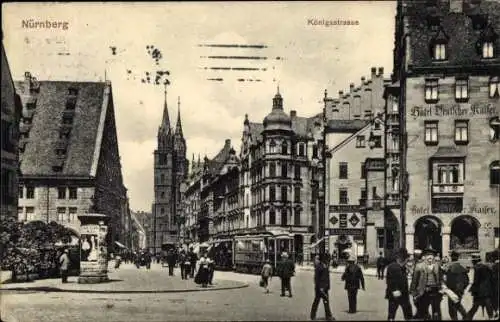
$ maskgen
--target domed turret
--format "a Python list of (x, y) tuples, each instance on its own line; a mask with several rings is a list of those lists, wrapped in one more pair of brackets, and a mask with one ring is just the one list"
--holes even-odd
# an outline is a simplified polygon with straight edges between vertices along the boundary
[(275, 130), (292, 131), (292, 124), (291, 117), (284, 112), (283, 107), (283, 101), (282, 97), (279, 92), (279, 86), (277, 93), (273, 99), (273, 107), (271, 113), (267, 115), (264, 119), (263, 123), (264, 127), (264, 130)]

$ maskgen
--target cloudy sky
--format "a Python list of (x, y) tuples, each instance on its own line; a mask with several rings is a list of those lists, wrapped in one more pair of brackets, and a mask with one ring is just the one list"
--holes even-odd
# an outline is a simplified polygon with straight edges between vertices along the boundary
[[(169, 70), (168, 105), (173, 127), (177, 116), (177, 96), (180, 100), (183, 129), (187, 142), (188, 160), (192, 154), (213, 157), (223, 145), (225, 139), (231, 139), (233, 146), (239, 151), (244, 117), (247, 113), (251, 121), (260, 122), (271, 109), (273, 96), (279, 83), (286, 111), (296, 110), (299, 115), (309, 116), (321, 111), (321, 102), (325, 88), (335, 97), (338, 90), (347, 90), (351, 81), (359, 85), (361, 76), (369, 77), (371, 67), (384, 67), (388, 77), (392, 69), (392, 58), (395, 2), (342, 1), (338, 2), (212, 3), (146, 3), (2, 4), (2, 25), (5, 48), (14, 80), (21, 80), (26, 70), (41, 80), (101, 81), (106, 77), (112, 82), (119, 144), (125, 181), (133, 210), (150, 210), (153, 197), (153, 154), (156, 144), (156, 136), (163, 109), (163, 86), (154, 84), (156, 71)], [(30, 28), (32, 21), (64, 22), (56, 28)], [(319, 25), (320, 20), (343, 20), (358, 21), (359, 25)], [(162, 53), (157, 63), (148, 52), (147, 46), (153, 46)], [(241, 46), (232, 48), (199, 46), (210, 44), (235, 44)], [(257, 57), (253, 59), (231, 59), (207, 58), (216, 56)], [(210, 70), (214, 68), (242, 68), (246, 70)], [(146, 72), (150, 73), (150, 84), (146, 78)], [(223, 78), (220, 82), (207, 79)], [(255, 45), (262, 48), (251, 48), (247, 45)]]

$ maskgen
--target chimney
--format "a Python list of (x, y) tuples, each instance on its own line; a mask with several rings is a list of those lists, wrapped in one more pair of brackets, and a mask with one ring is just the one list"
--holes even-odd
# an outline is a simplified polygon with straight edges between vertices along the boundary
[(378, 76), (383, 76), (384, 70), (384, 68), (383, 67), (379, 67), (378, 70)]
[(350, 83), (350, 93), (352, 93), (354, 89), (354, 85), (355, 87), (354, 83)]
[(344, 94), (343, 90), (339, 90), (338, 95), (339, 93), (339, 98), (341, 98)]
[(297, 114), (296, 111), (297, 110), (291, 110), (290, 113), (291, 118), (295, 118)]
[(463, 9), (464, 0), (450, 0), (450, 12), (453, 13), (462, 13)]
[(372, 79), (375, 78), (376, 74), (376, 67), (372, 67), (371, 70), (371, 77)]

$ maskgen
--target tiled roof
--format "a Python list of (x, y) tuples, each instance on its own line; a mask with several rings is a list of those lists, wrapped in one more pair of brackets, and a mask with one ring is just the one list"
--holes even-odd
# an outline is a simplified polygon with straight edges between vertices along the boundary
[[(36, 107), (24, 152), (22, 156), (21, 171), (24, 175), (55, 175), (90, 176), (93, 162), (97, 135), (100, 122), (106, 84), (101, 82), (74, 82), (52, 81), (39, 81), (39, 92), (36, 96)], [(59, 134), (70, 88), (78, 89), (73, 121), (67, 147), (67, 153), (62, 171), (55, 173), (53, 166), (57, 160), (55, 149), (59, 141)], [(23, 114), (26, 110), (26, 103), (33, 99), (24, 90), (25, 82), (15, 82), (23, 104)]]
[(367, 125), (369, 121), (363, 120), (329, 120), (327, 124), (326, 132), (351, 132), (353, 133), (356, 132), (360, 130)]
[(258, 123), (250, 122), (249, 124), (250, 132), (252, 140), (257, 141), (261, 141), (262, 138), (261, 134), (264, 129), (264, 127), (262, 123)]
[[(415, 67), (433, 66), (430, 49), (430, 44), (435, 37), (440, 37), (445, 34), (449, 39), (447, 45), (447, 61), (439, 64), (443, 64), (452, 66), (456, 65), (485, 64), (489, 63), (481, 59), (481, 49), (477, 47), (482, 32), (486, 31), (488, 25), (492, 26), (496, 34), (500, 34), (500, 2), (497, 0), (484, 0), (472, 5), (470, 1), (464, 4), (462, 13), (450, 13), (450, 9), (449, 1), (437, 1), (438, 6), (432, 9), (427, 6), (427, 1), (410, 1), (407, 10), (408, 21), (411, 34), (410, 40), (412, 51), (412, 61), (408, 62)], [(478, 15), (485, 15), (487, 18), (483, 31), (474, 29), (472, 17)], [(433, 17), (438, 17), (440, 27), (431, 28), (428, 21)], [(496, 41), (494, 52), (496, 53), (500, 52), (500, 41)]]

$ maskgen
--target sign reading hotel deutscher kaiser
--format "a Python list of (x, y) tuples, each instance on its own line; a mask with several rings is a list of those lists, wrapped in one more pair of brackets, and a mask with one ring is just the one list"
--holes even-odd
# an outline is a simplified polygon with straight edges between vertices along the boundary
[(410, 109), (410, 115), (415, 118), (420, 117), (448, 117), (452, 116), (463, 117), (470, 117), (493, 116), (499, 113), (499, 111), (497, 111), (498, 107), (491, 103), (479, 103), (475, 102), (477, 103), (469, 104), (465, 103), (450, 105), (437, 104), (432, 106), (415, 106)]

